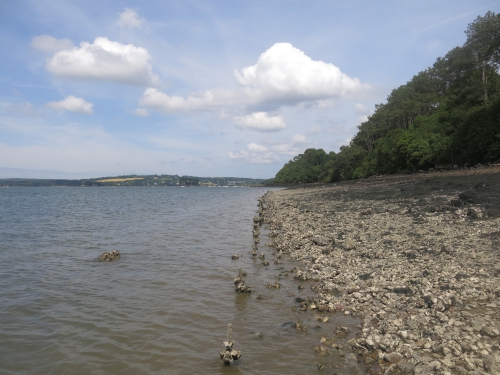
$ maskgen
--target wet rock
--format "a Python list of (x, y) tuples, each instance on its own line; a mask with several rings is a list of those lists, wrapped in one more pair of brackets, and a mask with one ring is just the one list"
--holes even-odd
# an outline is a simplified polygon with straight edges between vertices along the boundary
[(274, 288), (276, 289), (281, 288), (281, 284), (278, 282), (273, 283), (275, 284), (269, 284), (271, 283), (266, 284), (266, 288)]
[(479, 219), (487, 217), (487, 212), (484, 208), (479, 206), (474, 206), (476, 207), (472, 207), (468, 208), (467, 215), (469, 217), (475, 219)]
[(344, 326), (340, 326), (336, 328), (334, 332), (334, 335), (339, 338), (343, 338), (347, 337), (350, 332), (349, 328), (348, 328)]
[(232, 326), (232, 324), (228, 324), (227, 335), (227, 340), (223, 342), (225, 348), (224, 350), (219, 352), (220, 356), (221, 364), (229, 366), (234, 360), (238, 360), (241, 356), (241, 351), (236, 351), (233, 347), (233, 346), (235, 342), (231, 340)]
[(120, 253), (116, 250), (111, 250), (113, 251), (103, 253), (100, 257), (99, 259), (102, 261), (111, 261), (116, 260), (120, 258)]
[(239, 274), (235, 277), (234, 281), (235, 289), (236, 292), (245, 293), (251, 293), (251, 287), (246, 285), (245, 284), (244, 273), (239, 268)]

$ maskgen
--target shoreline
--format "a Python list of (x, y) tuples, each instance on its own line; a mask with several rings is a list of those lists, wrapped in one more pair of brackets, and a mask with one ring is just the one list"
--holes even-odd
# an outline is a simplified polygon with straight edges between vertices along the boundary
[(262, 218), (270, 230), (271, 246), (279, 253), (290, 259), (301, 262), (302, 266), (295, 269), (294, 279), (311, 282), (315, 297), (302, 304), (302, 308), (326, 313), (352, 315), (362, 319), (362, 328), (355, 339), (348, 341), (351, 347), (372, 374), (499, 374), (500, 350), (500, 168), (492, 167), (471, 170), (401, 176), (391, 176), (326, 185), (305, 186), (271, 192), (263, 197)]

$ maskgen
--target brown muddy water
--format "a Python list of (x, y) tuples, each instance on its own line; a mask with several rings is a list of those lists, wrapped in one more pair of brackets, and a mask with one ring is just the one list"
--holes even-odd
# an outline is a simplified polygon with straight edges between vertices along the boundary
[[(309, 283), (303, 283), (306, 289), (298, 291), (299, 282), (292, 280), (293, 273), (281, 278), (281, 289), (266, 289), (266, 283), (275, 283), (277, 274), (295, 266), (284, 259), (283, 264), (266, 266), (249, 254), (253, 244), (252, 221), (257, 209), (257, 199), (269, 189), (250, 188), (170, 188), (135, 187), (131, 188), (0, 188), (0, 374), (318, 374), (318, 363), (326, 366), (320, 373), (355, 374), (363, 373), (354, 356), (347, 351), (333, 350), (329, 355), (321, 356), (314, 351), (323, 335), (330, 337), (338, 325), (349, 326), (353, 333), (346, 339), (336, 341), (346, 348), (345, 341), (354, 335), (358, 321), (340, 314), (331, 315), (328, 323), (317, 323), (312, 312), (291, 311), (297, 297), (313, 296)], [(230, 367), (220, 366), (218, 352), (223, 349), (227, 323), (232, 323), (235, 348), (242, 351), (242, 357)], [(240, 266), (247, 274), (247, 283), (254, 289), (251, 295), (235, 293), (233, 282)], [(99, 254), (114, 249), (121, 251), (121, 259), (113, 262), (98, 262)], [(264, 246), (268, 240), (263, 227), (258, 252), (265, 252), (267, 260), (272, 261), (272, 249)], [(297, 331), (292, 325), (300, 320), (307, 328), (307, 332)], [(239, 260), (231, 260), (231, 254), (243, 254)]]

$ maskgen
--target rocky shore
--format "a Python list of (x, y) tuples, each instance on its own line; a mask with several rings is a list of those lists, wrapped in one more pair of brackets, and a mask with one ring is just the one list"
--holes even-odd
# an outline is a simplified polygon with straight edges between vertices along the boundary
[(260, 216), (270, 231), (271, 243), (266, 244), (275, 249), (276, 256), (300, 261), (301, 266), (294, 269), (294, 279), (310, 282), (314, 297), (301, 302), (300, 308), (327, 314), (353, 315), (362, 319), (362, 326), (356, 338), (349, 340), (350, 347), (366, 365), (368, 374), (500, 374), (500, 167), (485, 167), (472, 170), (375, 178), (358, 181), (274, 191), (261, 198)]

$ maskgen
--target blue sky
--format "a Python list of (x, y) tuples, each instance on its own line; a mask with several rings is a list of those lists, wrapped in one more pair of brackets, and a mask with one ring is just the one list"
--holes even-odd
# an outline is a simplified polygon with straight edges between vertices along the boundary
[(0, 61), (0, 177), (91, 177), (125, 174), (167, 174), (269, 178), (294, 156), (311, 147), (337, 151), (356, 133), (357, 127), (390, 92), (454, 47), (464, 43), (467, 24), (487, 11), (500, 12), (500, 1), (465, 0), (415, 1), (226, 1), (38, 1), (7, 0), (0, 3), (0, 45), (3, 52)]

